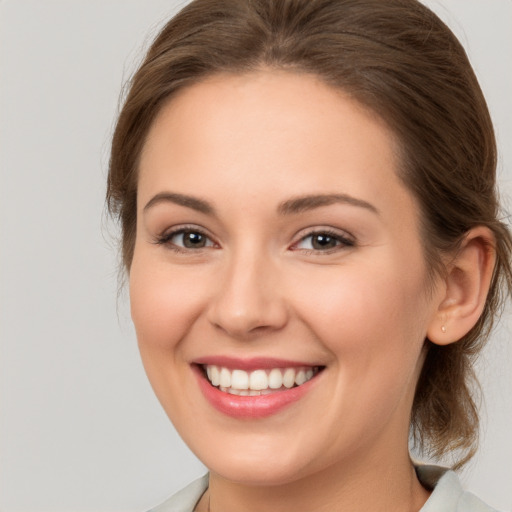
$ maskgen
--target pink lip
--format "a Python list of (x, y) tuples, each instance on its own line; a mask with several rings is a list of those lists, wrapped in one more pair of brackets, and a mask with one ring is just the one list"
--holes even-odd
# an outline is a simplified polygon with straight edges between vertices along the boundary
[[(213, 407), (223, 414), (239, 419), (254, 419), (267, 417), (273, 415), (302, 398), (316, 385), (318, 375), (302, 385), (283, 391), (278, 391), (267, 395), (253, 396), (242, 396), (234, 395), (224, 392), (213, 386), (204, 375), (203, 371), (198, 365), (191, 365), (198, 381), (199, 387), (206, 399)], [(282, 365), (283, 361), (280, 361), (279, 365), (271, 366), (280, 368), (292, 366), (287, 364)], [(255, 367), (251, 365), (251, 368), (266, 368), (266, 366), (259, 365)], [(307, 365), (292, 365), (295, 366), (309, 366)], [(220, 366), (231, 367), (224, 364)], [(235, 366), (237, 369), (241, 366)]]
[(243, 359), (235, 358), (227, 356), (209, 356), (195, 360), (194, 363), (198, 365), (214, 365), (231, 369), (239, 369), (249, 371), (260, 369), (299, 367), (317, 366), (307, 362), (302, 362), (280, 359), (276, 358), (258, 357)]

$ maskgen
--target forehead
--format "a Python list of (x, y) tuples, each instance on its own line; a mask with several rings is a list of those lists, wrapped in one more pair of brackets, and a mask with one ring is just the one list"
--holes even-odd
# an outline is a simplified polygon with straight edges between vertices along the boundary
[(197, 195), (213, 195), (224, 192), (269, 196), (274, 194), (302, 195), (306, 193), (344, 193), (381, 203), (386, 201), (385, 189), (389, 191), (389, 206), (396, 208), (403, 196), (411, 196), (397, 177), (398, 159), (394, 136), (381, 119), (340, 90), (330, 87), (315, 76), (293, 72), (264, 70), (240, 75), (216, 75), (182, 90), (164, 105), (151, 128), (141, 157), (139, 187), (139, 195), (144, 196), (171, 188), (177, 192), (194, 190)]
[(256, 145), (266, 135), (274, 137), (279, 134), (285, 134), (293, 131), (295, 136), (302, 135), (314, 142), (324, 139), (326, 144), (335, 141), (339, 145), (348, 139), (342, 129), (350, 124), (352, 129), (361, 128), (374, 138), (379, 138), (393, 153), (396, 145), (392, 132), (378, 115), (350, 97), (344, 90), (328, 85), (314, 74), (292, 71), (263, 69), (242, 74), (215, 74), (198, 83), (182, 88), (164, 104), (153, 123), (144, 148), (145, 153), (167, 131), (175, 130), (174, 139), (187, 128), (193, 126), (195, 138), (186, 140), (199, 143), (199, 137), (207, 135), (200, 142), (236, 142), (235, 136), (258, 134), (258, 138), (252, 141)]

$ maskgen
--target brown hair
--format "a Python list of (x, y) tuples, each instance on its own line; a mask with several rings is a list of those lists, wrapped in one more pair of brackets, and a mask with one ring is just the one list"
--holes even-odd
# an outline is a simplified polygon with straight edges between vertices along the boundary
[(138, 161), (149, 129), (164, 102), (177, 91), (218, 72), (241, 73), (264, 67), (296, 70), (315, 74), (329, 84), (342, 89), (381, 117), (393, 131), (401, 145), (401, 178), (418, 200), (422, 214), (425, 255), (432, 276), (443, 271), (441, 254), (455, 250), (467, 231), (478, 225), (486, 226), (494, 233), (497, 262), (484, 311), (477, 325), (460, 341), (440, 348), (426, 340), (428, 351), (417, 387), (411, 418), (411, 429), (418, 446), (437, 458), (450, 452), (458, 454), (458, 466), (474, 454), (478, 431), (478, 416), (472, 389), (474, 358), (482, 348), (512, 282), (510, 255), (512, 243), (508, 230), (499, 220), (499, 207), (495, 190), (496, 146), (491, 120), (482, 92), (462, 46), (442, 21), (416, 0), (230, 0), (194, 0), (168, 22), (152, 44), (142, 64), (133, 77), (113, 137), (108, 183), (107, 200), (110, 212), (120, 220), (122, 229), (122, 254), (125, 268), (129, 270), (133, 254), (135, 238)]

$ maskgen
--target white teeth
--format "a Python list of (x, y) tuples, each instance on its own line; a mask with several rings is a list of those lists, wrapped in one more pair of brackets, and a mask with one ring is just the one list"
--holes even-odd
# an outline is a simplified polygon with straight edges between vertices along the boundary
[(270, 371), (268, 378), (268, 386), (272, 389), (278, 389), (282, 387), (283, 383), (283, 377), (281, 372), (279, 369), (275, 368)]
[(231, 370), (225, 367), (219, 367), (215, 365), (205, 365), (206, 375), (213, 386), (219, 387), (220, 390), (234, 395), (247, 396), (254, 396), (268, 394), (274, 392), (274, 390), (284, 390), (289, 389), (295, 386), (299, 386), (312, 379), (318, 372), (318, 367), (286, 368), (275, 368), (267, 370), (260, 369), (249, 372), (238, 369)]
[(233, 370), (231, 374), (231, 387), (240, 390), (245, 390), (249, 389), (249, 376), (247, 372), (242, 370)]
[(299, 370), (299, 372), (297, 372), (295, 379), (295, 383), (298, 385), (302, 385), (305, 381), (306, 383), (306, 374), (304, 370)]
[(222, 387), (229, 388), (231, 385), (231, 372), (226, 368), (222, 368), (220, 371), (220, 380), (219, 385)]
[(268, 388), (268, 378), (265, 370), (256, 370), (251, 373), (249, 379), (249, 388), (252, 390), (263, 390)]
[(287, 369), (286, 369), (283, 375), (283, 385), (287, 388), (292, 388), (295, 382), (295, 371), (293, 368), (289, 368)]
[[(209, 378), (212, 384), (212, 385), (217, 386), (220, 384), (220, 374), (218, 368), (215, 366), (208, 366), (207, 369), (208, 378)], [(208, 375), (208, 370), (210, 370), (210, 372)]]

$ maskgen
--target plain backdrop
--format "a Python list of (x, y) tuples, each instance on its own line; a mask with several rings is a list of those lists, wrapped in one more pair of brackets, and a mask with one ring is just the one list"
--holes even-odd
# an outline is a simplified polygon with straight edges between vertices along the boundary
[[(121, 88), (159, 28), (185, 1), (149, 0), (0, 0), (0, 508), (1, 512), (144, 511), (205, 471), (179, 438), (151, 392), (139, 360), (125, 292), (117, 299), (115, 227), (107, 222), (103, 205), (110, 138)], [(496, 128), (501, 151), (499, 170), (505, 205), (511, 205), (512, 151), (512, 0), (431, 0), (427, 1), (454, 30), (468, 50), (488, 100)], [(481, 450), (473, 463), (463, 473), (464, 484), (500, 510), (512, 510), (512, 371), (511, 314), (507, 313), (478, 366), (486, 397)]]

